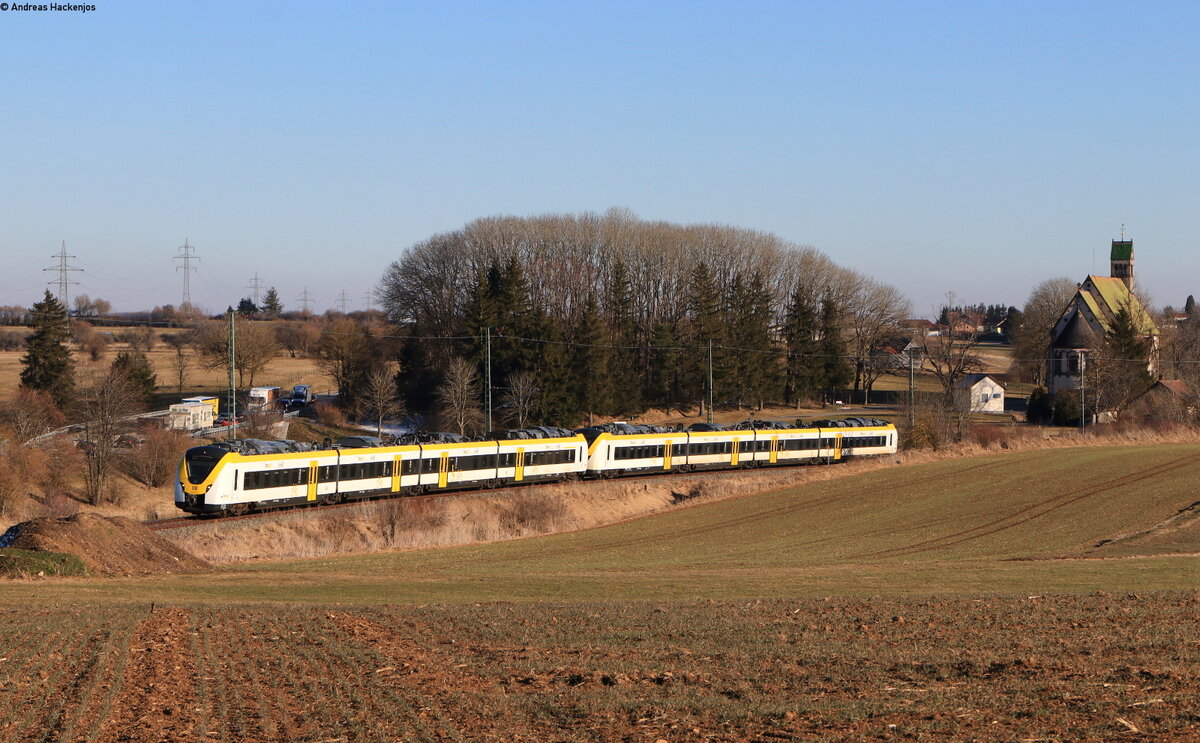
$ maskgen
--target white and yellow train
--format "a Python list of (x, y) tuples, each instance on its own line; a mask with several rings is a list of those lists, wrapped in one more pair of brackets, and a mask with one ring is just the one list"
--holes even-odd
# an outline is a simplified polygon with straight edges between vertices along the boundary
[(336, 502), (359, 498), (496, 487), (517, 483), (664, 472), (838, 462), (854, 457), (889, 454), (897, 451), (897, 432), (892, 424), (875, 419), (851, 418), (792, 425), (754, 420), (726, 427), (697, 424), (686, 430), (615, 423), (572, 431), (550, 427), (494, 432), (485, 440), (469, 441), (449, 434), (412, 437), (390, 445), (371, 437), (350, 437), (321, 446), (289, 441), (237, 440), (190, 448), (181, 461), (175, 489), (176, 507), (193, 514), (236, 514), (277, 507)]

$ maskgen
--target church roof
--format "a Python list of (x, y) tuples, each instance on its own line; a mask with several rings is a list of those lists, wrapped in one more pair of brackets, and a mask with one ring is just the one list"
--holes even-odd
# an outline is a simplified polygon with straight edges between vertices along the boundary
[(1054, 340), (1053, 347), (1057, 348), (1076, 349), (1093, 348), (1096, 344), (1096, 336), (1081, 312), (1075, 312), (1073, 317)]
[(1133, 244), (1132, 240), (1113, 240), (1111, 250), (1111, 260), (1122, 260), (1127, 261), (1132, 259), (1133, 248)]
[(1138, 333), (1145, 335), (1157, 335), (1159, 331), (1151, 316), (1122, 279), (1111, 277), (1089, 276), (1077, 292), (1077, 296), (1083, 301), (1106, 333), (1112, 331), (1112, 320), (1122, 308), (1128, 309)]

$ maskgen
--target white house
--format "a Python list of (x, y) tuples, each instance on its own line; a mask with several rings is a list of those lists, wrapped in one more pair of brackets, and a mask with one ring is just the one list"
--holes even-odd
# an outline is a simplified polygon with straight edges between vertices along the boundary
[(956, 393), (969, 402), (969, 412), (998, 413), (1004, 413), (1004, 387), (990, 376), (982, 374), (971, 374), (963, 377), (956, 384)]

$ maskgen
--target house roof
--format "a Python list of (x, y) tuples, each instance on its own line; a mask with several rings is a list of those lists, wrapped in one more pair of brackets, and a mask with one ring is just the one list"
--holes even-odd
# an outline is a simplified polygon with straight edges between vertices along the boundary
[(1170, 391), (1171, 393), (1180, 398), (1191, 397), (1192, 395), (1189, 385), (1184, 380), (1164, 380), (1157, 381), (1157, 384)]
[(964, 375), (955, 384), (956, 387), (965, 388), (969, 388), (974, 386), (981, 381), (985, 379), (991, 379), (992, 382), (1002, 387), (1005, 385), (992, 378), (986, 374), (977, 373)]

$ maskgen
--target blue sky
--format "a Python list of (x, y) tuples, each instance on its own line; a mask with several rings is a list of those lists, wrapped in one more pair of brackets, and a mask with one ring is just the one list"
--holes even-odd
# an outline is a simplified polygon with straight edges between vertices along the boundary
[(171, 259), (186, 236), (202, 258), (192, 282), (193, 302), (216, 311), (244, 295), (255, 272), (292, 308), (306, 286), (322, 311), (345, 289), (355, 309), (387, 264), (412, 243), (486, 215), (595, 211), (624, 206), (644, 219), (731, 224), (775, 233), (900, 288), (927, 315), (949, 290), (966, 301), (1023, 303), (1031, 287), (1046, 277), (1107, 273), (1107, 247), (1124, 222), (1137, 250), (1139, 287), (1161, 306), (1200, 292), (1200, 252), (1193, 248), (1198, 203), (1200, 3), (513, 3), (142, 3), (95, 0), (95, 13), (0, 12), (0, 304), (29, 304), (40, 295), (61, 240), (85, 270), (72, 290), (110, 299), (120, 310), (179, 302), (183, 285)]

